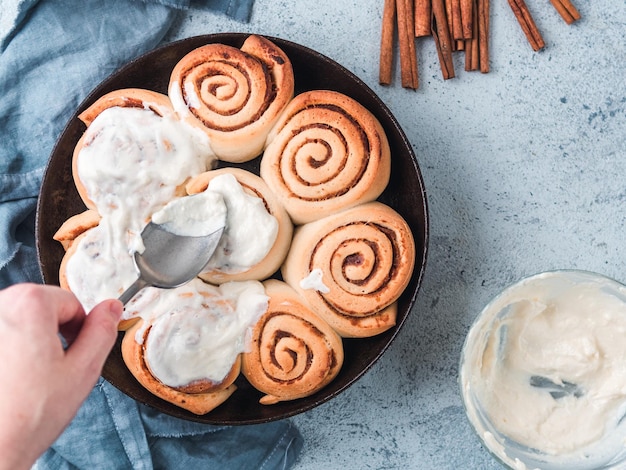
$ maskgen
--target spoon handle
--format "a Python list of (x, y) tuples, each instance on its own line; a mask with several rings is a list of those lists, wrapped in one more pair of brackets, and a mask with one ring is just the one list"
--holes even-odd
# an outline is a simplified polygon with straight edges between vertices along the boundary
[(143, 288), (148, 285), (142, 278), (138, 278), (135, 282), (128, 287), (120, 296), (118, 299), (125, 305), (129, 301)]

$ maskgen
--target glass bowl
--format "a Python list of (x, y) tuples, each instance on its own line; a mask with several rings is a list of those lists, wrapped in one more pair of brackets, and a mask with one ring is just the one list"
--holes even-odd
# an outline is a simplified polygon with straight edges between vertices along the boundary
[(542, 273), (523, 279), (507, 288), (493, 299), (478, 316), (467, 335), (461, 356), (459, 381), (467, 416), (483, 444), (497, 460), (513, 469), (574, 470), (626, 468), (626, 297), (626, 286), (602, 275), (584, 271), (564, 270)]

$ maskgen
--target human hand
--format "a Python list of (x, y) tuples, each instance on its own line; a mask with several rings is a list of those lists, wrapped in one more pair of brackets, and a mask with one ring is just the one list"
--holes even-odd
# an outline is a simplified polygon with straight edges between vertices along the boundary
[[(117, 338), (117, 326), (122, 310), (122, 304), (116, 300), (108, 300), (99, 304), (86, 316), (84, 310), (74, 295), (58, 287), (29, 284), (19, 284), (0, 291), (0, 469), (29, 468), (34, 462), (56, 439), (70, 422), (98, 379), (107, 356)], [(70, 345), (65, 351), (58, 335), (59, 331)]]

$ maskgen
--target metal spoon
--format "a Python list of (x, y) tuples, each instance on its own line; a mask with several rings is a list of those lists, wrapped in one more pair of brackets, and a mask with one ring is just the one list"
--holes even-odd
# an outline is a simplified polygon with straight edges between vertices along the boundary
[(152, 286), (160, 288), (175, 288), (188, 282), (198, 275), (207, 264), (214, 252), (224, 231), (224, 226), (209, 235), (197, 237), (177, 235), (166, 230), (163, 226), (150, 222), (141, 233), (145, 249), (142, 253), (136, 252), (133, 257), (139, 278), (118, 298), (124, 305), (129, 301), (143, 288), (147, 286)]

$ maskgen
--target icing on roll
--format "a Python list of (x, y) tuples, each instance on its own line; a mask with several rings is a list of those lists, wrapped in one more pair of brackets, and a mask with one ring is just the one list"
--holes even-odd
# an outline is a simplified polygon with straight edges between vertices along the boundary
[(309, 396), (322, 388), (335, 378), (342, 366), (344, 356), (342, 340), (327, 323), (313, 312), (293, 289), (283, 282), (276, 280), (264, 281), (266, 292), (269, 297), (269, 305), (267, 311), (257, 323), (253, 330), (251, 350), (242, 357), (242, 372), (251, 384), (266, 395), (259, 402), (267, 405)]
[(172, 117), (158, 115), (149, 109), (112, 107), (101, 112), (90, 125), (75, 148), (73, 163), (74, 178), (82, 198), (89, 208), (95, 208), (103, 216), (113, 211), (124, 210), (129, 212), (129, 217), (135, 221), (145, 221), (154, 212), (175, 196), (178, 190), (190, 176), (208, 170), (214, 159), (205, 136)]
[[(143, 247), (140, 234), (151, 215), (177, 196), (190, 176), (205, 171), (215, 160), (204, 135), (171, 116), (161, 116), (148, 108), (112, 106), (104, 109), (94, 118), (75, 149), (73, 163), (74, 177), (80, 192), (87, 205), (101, 217), (97, 225), (84, 233), (66, 253), (60, 274), (66, 288), (75, 293), (87, 311), (104, 299), (118, 296), (137, 278), (131, 253)], [(77, 235), (66, 228), (61, 236), (67, 238)]]
[(383, 332), (395, 325), (398, 299), (410, 281), (415, 261), (415, 244), (410, 228), (404, 219), (390, 207), (378, 202), (363, 204), (298, 227), (295, 232), (289, 253), (281, 269), (284, 280), (296, 290), (305, 299), (315, 312), (325, 320), (343, 337), (369, 337)]
[(60, 268), (60, 285), (74, 293), (87, 313), (101, 301), (110, 298), (117, 298), (137, 277), (132, 256), (129, 252), (126, 235), (109, 217), (100, 219), (100, 223), (94, 227), (87, 230), (76, 238), (63, 257)]
[(217, 191), (205, 191), (204, 192), (173, 200), (152, 216), (152, 222), (162, 226), (171, 233), (188, 237), (202, 237), (215, 232), (226, 225), (227, 209), (223, 196)]
[[(101, 300), (112, 297), (118, 297), (136, 278), (137, 274), (133, 260), (134, 252), (143, 252), (145, 248), (140, 234), (135, 235), (127, 230), (123, 220), (118, 220), (126, 214), (121, 209), (101, 219), (95, 210), (88, 210), (69, 219), (54, 237), (69, 247), (61, 263), (60, 276), (61, 287), (73, 290), (85, 308), (90, 309)], [(226, 207), (220, 193), (207, 191), (199, 194), (174, 199), (153, 215), (152, 220), (173, 233), (184, 236), (205, 236), (225, 226)]]
[(363, 106), (351, 98), (338, 92), (323, 90), (314, 90), (297, 95), (289, 104), (268, 136), (266, 148), (261, 161), (260, 175), (275, 192), (293, 220), (297, 224), (307, 223), (343, 209), (374, 200), (382, 193), (388, 183), (390, 175), (390, 147), (385, 133), (379, 121)]
[(272, 192), (261, 178), (254, 174), (244, 170), (235, 168), (224, 168), (217, 170), (209, 171), (195, 177), (187, 184), (187, 191), (191, 194), (202, 194), (202, 192), (215, 192), (223, 196), (227, 209), (226, 227), (215, 253), (207, 265), (207, 270), (199, 276), (208, 282), (216, 284), (234, 280), (265, 279), (278, 270), (288, 251), (293, 230), (291, 220)]
[(126, 331), (122, 343), (122, 356), (129, 369), (142, 385), (159, 397), (202, 415), (217, 406), (213, 400), (209, 400), (210, 407), (205, 407), (207, 394), (217, 394), (219, 403), (226, 399), (234, 390), (233, 383), (240, 372), (240, 354), (250, 348), (250, 330), (267, 308), (268, 299), (262, 284), (257, 281), (235, 282), (225, 284), (219, 287), (209, 285), (196, 278), (189, 283), (176, 289), (166, 290), (151, 288), (144, 289), (144, 294), (135, 299), (132, 308), (136, 309), (141, 320)]
[[(139, 316), (143, 319), (144, 327), (149, 329), (144, 346), (146, 363), (155, 377), (171, 387), (181, 387), (199, 380), (207, 379), (215, 383), (221, 382), (230, 370), (237, 356), (246, 349), (246, 333), (266, 310), (268, 301), (262, 284), (256, 281), (223, 284), (219, 287), (208, 285), (196, 278), (185, 286), (172, 290), (160, 290), (157, 297), (141, 308)], [(137, 334), (134, 339), (142, 344), (143, 338)]]
[(209, 136), (213, 150), (221, 160), (232, 162), (244, 162), (252, 159), (260, 154), (270, 129), (293, 95), (294, 89), (294, 79), (291, 63), (285, 53), (270, 41), (260, 36), (250, 35), (240, 49), (222, 44), (209, 44), (193, 50), (179, 61), (171, 73), (168, 94), (175, 109), (182, 118), (201, 129)]

